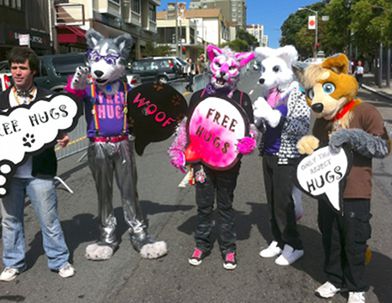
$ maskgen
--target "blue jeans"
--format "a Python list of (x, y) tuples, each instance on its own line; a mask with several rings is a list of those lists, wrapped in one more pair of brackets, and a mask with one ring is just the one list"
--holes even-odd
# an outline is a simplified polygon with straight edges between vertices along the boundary
[(48, 258), (48, 267), (53, 270), (58, 270), (69, 260), (69, 252), (64, 239), (64, 235), (59, 220), (57, 208), (57, 197), (53, 179), (26, 178), (11, 178), (8, 194), (2, 200), (1, 207), (2, 217), (3, 262), (5, 267), (10, 267), (23, 270), (26, 266), (25, 261), (24, 209), (25, 199), (26, 194), (28, 195), (35, 212), (38, 217), (42, 233), (44, 250)]

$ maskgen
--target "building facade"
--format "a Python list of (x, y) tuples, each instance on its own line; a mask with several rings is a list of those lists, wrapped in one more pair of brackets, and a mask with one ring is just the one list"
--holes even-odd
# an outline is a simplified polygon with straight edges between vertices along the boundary
[[(194, 57), (200, 48), (204, 48), (208, 44), (213, 44), (218, 45), (230, 41), (230, 29), (224, 19), (220, 9), (194, 9), (184, 10), (183, 15), (178, 18), (176, 24), (175, 11), (173, 14), (170, 10), (158, 12), (157, 18), (158, 36), (157, 43), (161, 45), (170, 45), (173, 53), (176, 53), (176, 42), (178, 47), (183, 51), (185, 51), (187, 57)], [(178, 38), (176, 41), (176, 27), (177, 26)]]
[(0, 0), (0, 60), (6, 60), (8, 54), (12, 47), (20, 45), (27, 45), (34, 49), (39, 55), (52, 53), (52, 47), (50, 33), (50, 19), (49, 8), (50, 2), (47, 0)]
[(246, 28), (246, 0), (191, 0), (190, 5), (190, 9), (202, 9), (211, 8), (209, 9), (215, 8), (220, 9), (224, 19), (232, 22), (237, 26), (244, 29)]
[(61, 52), (66, 52), (78, 50), (85, 50), (86, 46), (84, 38), (85, 31), (92, 28), (98, 31), (106, 37), (115, 37), (121, 34), (126, 33), (131, 34), (134, 40), (134, 50), (132, 54), (132, 58), (141, 58), (143, 50), (148, 42), (155, 42), (157, 37), (156, 14), (156, 9), (160, 4), (160, 0), (69, 0), (67, 1), (57, 1), (55, 6), (56, 12), (56, 28), (58, 37), (57, 42), (57, 49)]
[(253, 25), (248, 25), (246, 29), (247, 32), (252, 35), (257, 39), (259, 47), (260, 46), (268, 46), (268, 36), (267, 38), (264, 34), (264, 26), (261, 24), (251, 24)]

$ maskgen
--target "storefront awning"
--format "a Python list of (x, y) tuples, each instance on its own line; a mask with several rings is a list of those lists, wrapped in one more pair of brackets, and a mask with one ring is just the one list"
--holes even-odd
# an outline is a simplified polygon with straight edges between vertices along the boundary
[(60, 26), (57, 26), (57, 36), (59, 44), (86, 44), (86, 42), (85, 35), (86, 31), (77, 26), (69, 26), (64, 25)]

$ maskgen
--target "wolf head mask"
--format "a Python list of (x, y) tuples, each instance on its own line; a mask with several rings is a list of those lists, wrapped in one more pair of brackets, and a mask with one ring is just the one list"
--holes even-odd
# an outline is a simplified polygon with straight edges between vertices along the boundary
[(114, 39), (108, 38), (104, 38), (101, 34), (91, 28), (86, 34), (86, 38), (89, 49), (88, 52), (88, 63), (90, 67), (92, 76), (98, 85), (105, 85), (122, 77), (125, 73), (125, 67), (133, 42), (132, 37), (128, 34), (121, 35)]

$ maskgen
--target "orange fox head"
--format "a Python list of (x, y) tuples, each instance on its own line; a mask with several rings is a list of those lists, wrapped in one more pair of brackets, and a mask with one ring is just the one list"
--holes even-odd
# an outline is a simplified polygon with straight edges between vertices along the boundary
[(321, 64), (313, 64), (301, 70), (301, 69), (294, 67), (294, 71), (305, 89), (308, 105), (311, 107), (317, 118), (323, 118), (327, 120), (333, 119), (346, 103), (354, 99), (358, 91), (358, 84), (355, 78), (348, 74), (349, 64), (348, 58), (343, 54), (338, 54), (328, 58)]

